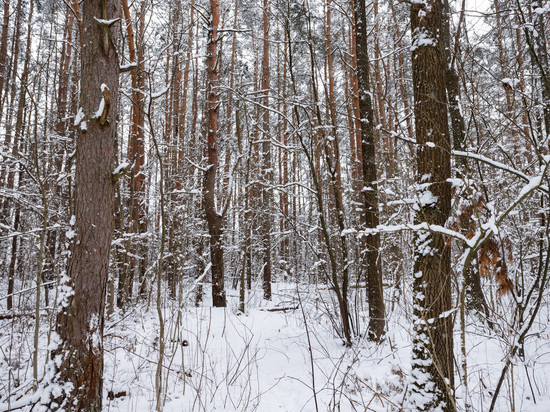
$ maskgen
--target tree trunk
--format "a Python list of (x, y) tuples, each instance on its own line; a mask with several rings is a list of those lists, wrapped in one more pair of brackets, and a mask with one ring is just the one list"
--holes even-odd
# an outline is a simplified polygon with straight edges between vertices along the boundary
[[(122, 279), (118, 280), (124, 284), (122, 291), (124, 297), (131, 297), (136, 271), (139, 276), (140, 287), (139, 294), (144, 296), (145, 292), (144, 278), (146, 263), (146, 249), (139, 235), (146, 232), (147, 227), (146, 220), (145, 175), (142, 169), (145, 163), (144, 120), (144, 89), (145, 85), (144, 70), (144, 47), (145, 13), (146, 1), (141, 1), (137, 22), (138, 26), (138, 36), (136, 41), (129, 8), (126, 0), (121, 0), (127, 33), (128, 47), (130, 62), (136, 66), (131, 72), (132, 90), (131, 126), (128, 147), (128, 160), (131, 166), (130, 181), (130, 192), (129, 207), (130, 211), (129, 230), (138, 238), (129, 242), (141, 259), (137, 259), (133, 257), (128, 257), (129, 267), (127, 280), (124, 274)], [(125, 299), (119, 299), (122, 303)]]
[[(365, 214), (363, 222), (365, 230), (377, 228), (379, 222), (379, 215), (376, 156), (375, 149), (374, 120), (369, 73), (369, 61), (367, 43), (366, 15), (365, 0), (356, 0), (355, 9), (357, 60), (357, 72), (359, 88), (359, 105), (361, 124), (361, 139), (363, 182), (362, 188)], [(369, 308), (369, 318), (368, 335), (370, 340), (382, 341), (385, 331), (385, 309), (382, 285), (381, 259), (379, 254), (380, 246), (380, 233), (361, 236), (362, 249), (366, 250), (363, 267), (366, 271), (367, 293)]]
[(1, 121), (3, 110), (3, 92), (5, 80), (6, 70), (6, 64), (8, 35), (9, 17), (10, 0), (4, 0), (4, 4), (3, 11), (4, 12), (3, 19), (1, 35), (0, 40), (0, 119)]
[[(3, 75), (8, 79), (16, 78), (18, 74), (19, 60), (19, 54), (21, 30), (21, 26), (23, 17), (22, 8), (22, 0), (18, 0), (15, 11), (15, 24), (12, 42), (12, 62), (8, 67), (9, 71)], [(6, 84), (6, 101), (8, 98), (8, 90), (9, 92), (9, 100), (6, 113), (4, 145), (6, 152), (9, 152), (9, 149), (12, 144), (12, 138), (14, 109), (18, 82), (9, 80)], [(0, 184), (3, 185), (11, 166), (9, 163), (5, 162), (0, 169)], [(2, 214), (0, 217), (9, 217), (9, 208), (10, 202), (7, 198), (2, 200)], [(2, 114), (0, 112), (0, 121)], [(9, 219), (5, 221), (8, 223)]]
[(112, 173), (114, 168), (119, 76), (119, 64), (115, 44), (118, 30), (98, 22), (119, 18), (119, 2), (114, 0), (88, 0), (83, 3), (83, 24), (81, 58), (81, 88), (80, 105), (86, 117), (80, 122), (76, 153), (76, 192), (75, 196), (76, 232), (67, 269), (68, 277), (65, 296), (66, 304), (57, 317), (57, 332), (59, 336), (59, 345), (52, 353), (52, 360), (58, 356), (62, 359), (54, 361), (58, 371), (57, 380), (64, 385), (61, 395), (56, 391), (50, 407), (89, 411), (100, 411), (102, 406), (103, 336), (105, 298), (109, 267), (109, 257), (113, 230), (114, 188)]
[[(450, 183), (446, 180), (451, 177), (450, 156), (450, 144), (446, 100), (446, 66), (444, 45), (442, 39), (442, 4), (440, 0), (431, 0), (425, 5), (411, 4), (412, 54), (415, 124), (417, 147), (417, 193), (418, 199), (416, 219), (418, 223), (444, 226), (450, 214), (451, 200)], [(411, 391), (410, 401), (412, 409), (424, 411), (439, 409), (443, 411), (455, 411), (454, 397), (453, 350), (453, 333), (451, 313), (451, 293), (450, 240), (439, 234), (428, 231), (418, 231), (415, 235), (413, 296), (414, 302), (414, 322)]]
[(222, 238), (223, 230), (223, 217), (216, 209), (215, 189), (216, 185), (216, 174), (218, 166), (218, 145), (217, 141), (219, 110), (219, 75), (218, 46), (218, 28), (220, 16), (219, 0), (210, 0), (212, 19), (208, 32), (207, 49), (207, 97), (208, 101), (207, 110), (207, 149), (208, 165), (205, 173), (203, 201), (210, 238), (210, 247), (212, 267), (212, 298), (214, 307), (226, 307), (226, 296), (224, 284), (224, 262)]
[(269, 32), (269, 0), (264, 0), (263, 7), (263, 49), (261, 93), (265, 96), (262, 103), (264, 107), (263, 111), (262, 126), (263, 133), (261, 168), (262, 190), (261, 194), (262, 212), (262, 244), (263, 266), (263, 285), (264, 299), (271, 300), (272, 263), (271, 260), (271, 233), (273, 216), (271, 212), (273, 204), (273, 194), (271, 186), (273, 182), (273, 176), (271, 160), (270, 127), (270, 117), (268, 108), (269, 102), (270, 71), (269, 64), (269, 44), (268, 40)]

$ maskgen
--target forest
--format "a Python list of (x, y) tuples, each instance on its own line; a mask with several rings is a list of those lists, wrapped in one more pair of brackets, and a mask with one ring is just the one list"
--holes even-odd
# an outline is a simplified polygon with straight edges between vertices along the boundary
[(0, 411), (488, 411), (550, 411), (550, 83), (550, 0), (1, 0), (0, 51)]

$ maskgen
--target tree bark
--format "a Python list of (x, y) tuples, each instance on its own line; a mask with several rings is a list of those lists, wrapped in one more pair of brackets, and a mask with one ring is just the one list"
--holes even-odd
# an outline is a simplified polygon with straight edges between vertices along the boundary
[(207, 51), (207, 57), (206, 61), (207, 69), (207, 153), (208, 163), (204, 181), (203, 203), (210, 237), (210, 247), (212, 267), (212, 298), (214, 307), (226, 307), (226, 296), (224, 284), (224, 259), (222, 239), (223, 229), (223, 217), (216, 209), (215, 189), (216, 185), (216, 174), (219, 162), (218, 157), (218, 145), (217, 141), (219, 110), (219, 75), (218, 46), (218, 28), (220, 16), (219, 0), (210, 0), (212, 17), (211, 24), (208, 30)]
[(262, 143), (261, 162), (262, 167), (261, 171), (262, 187), (261, 197), (262, 209), (262, 244), (263, 266), (263, 285), (264, 299), (271, 300), (272, 263), (271, 258), (271, 233), (273, 216), (271, 212), (273, 204), (273, 194), (271, 186), (273, 182), (273, 176), (271, 160), (270, 127), (270, 115), (267, 109), (269, 102), (270, 73), (269, 60), (269, 17), (270, 13), (269, 6), (269, 0), (264, 0), (263, 7), (263, 47), (262, 70), (261, 92), (264, 97), (262, 103), (264, 107), (262, 121), (263, 139)]
[(3, 15), (3, 19), (1, 35), (0, 40), (0, 121), (3, 113), (3, 93), (5, 81), (6, 69), (6, 64), (8, 36), (9, 16), (10, 0), (4, 0)]
[[(379, 223), (379, 212), (377, 178), (377, 169), (375, 148), (374, 119), (369, 72), (369, 62), (367, 40), (366, 15), (365, 0), (355, 0), (356, 41), (357, 53), (357, 74), (359, 86), (359, 107), (361, 123), (361, 144), (362, 158), (364, 215), (363, 223), (366, 230), (376, 228)], [(382, 285), (381, 259), (379, 254), (380, 246), (380, 233), (362, 235), (362, 249), (366, 250), (363, 267), (366, 272), (367, 290), (367, 295), (369, 307), (369, 318), (368, 335), (370, 340), (382, 341), (385, 331), (385, 309)]]
[[(442, 0), (430, 0), (425, 4), (411, 4), (412, 57), (415, 123), (417, 150), (417, 193), (416, 222), (444, 226), (450, 214), (451, 202), (450, 184), (447, 180), (451, 177), (450, 146), (446, 99), (446, 66), (444, 45), (441, 38), (443, 13)], [(451, 313), (452, 297), (451, 291), (450, 240), (439, 234), (428, 231), (418, 231), (415, 235), (413, 296), (414, 302), (413, 320), (414, 324), (410, 402), (413, 409), (421, 411), (440, 409), (444, 411), (454, 411), (453, 334)]]
[(57, 367), (57, 380), (63, 384), (64, 391), (52, 401), (50, 408), (67, 408), (73, 410), (98, 411), (102, 408), (103, 336), (105, 298), (109, 267), (109, 257), (113, 232), (114, 186), (112, 174), (115, 160), (116, 119), (118, 99), (119, 65), (116, 49), (116, 28), (106, 26), (105, 21), (119, 18), (119, 2), (115, 0), (88, 0), (83, 3), (83, 24), (81, 58), (81, 85), (80, 106), (85, 116), (79, 125), (79, 129), (76, 153), (76, 192), (75, 196), (76, 232), (67, 269), (68, 277), (64, 299), (66, 304), (57, 317), (58, 348), (51, 353)]
[[(127, 33), (129, 57), (131, 63), (136, 65), (131, 74), (132, 88), (132, 100), (131, 117), (132, 121), (128, 145), (128, 160), (131, 165), (129, 206), (130, 210), (129, 229), (138, 239), (131, 241), (132, 247), (136, 248), (141, 260), (133, 257), (128, 258), (129, 263), (128, 278), (123, 273), (123, 279), (119, 279), (119, 283), (123, 283), (122, 294), (127, 298), (132, 296), (134, 280), (137, 271), (140, 284), (139, 293), (142, 297), (145, 293), (145, 288), (146, 248), (139, 235), (145, 233), (147, 229), (146, 214), (147, 210), (145, 196), (145, 174), (142, 169), (145, 163), (144, 123), (145, 119), (144, 107), (145, 103), (144, 52), (145, 12), (146, 1), (141, 1), (137, 20), (138, 30), (138, 35), (136, 40), (127, 0), (121, 0)], [(126, 299), (118, 299), (122, 302)]]

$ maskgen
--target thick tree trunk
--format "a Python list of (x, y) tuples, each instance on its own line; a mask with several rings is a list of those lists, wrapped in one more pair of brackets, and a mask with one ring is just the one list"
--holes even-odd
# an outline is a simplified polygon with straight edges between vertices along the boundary
[(86, 117), (80, 122), (76, 153), (76, 195), (75, 199), (76, 231), (67, 270), (68, 278), (65, 297), (66, 305), (57, 318), (58, 348), (51, 353), (59, 373), (55, 376), (59, 382), (64, 384), (63, 394), (54, 393), (55, 398), (50, 406), (84, 411), (100, 411), (102, 405), (103, 335), (105, 299), (113, 225), (114, 199), (114, 186), (112, 174), (114, 167), (119, 75), (119, 64), (116, 49), (116, 29), (103, 23), (119, 17), (119, 2), (114, 0), (88, 0), (83, 3), (83, 23), (81, 61), (81, 90), (80, 105)]
[(223, 217), (216, 209), (215, 189), (216, 185), (216, 174), (218, 166), (218, 145), (217, 140), (219, 109), (219, 76), (218, 47), (218, 28), (220, 16), (219, 0), (210, 0), (212, 17), (211, 25), (208, 30), (207, 51), (207, 97), (208, 101), (207, 110), (207, 150), (208, 164), (204, 181), (204, 197), (203, 202), (210, 238), (210, 247), (212, 267), (212, 298), (214, 307), (226, 307), (226, 296), (224, 284), (224, 262), (222, 238), (223, 230)]
[[(412, 55), (415, 123), (417, 147), (417, 192), (418, 199), (416, 221), (444, 227), (450, 214), (451, 200), (450, 184), (447, 180), (451, 177), (450, 144), (446, 100), (446, 66), (444, 45), (442, 39), (442, 0), (430, 0), (426, 5), (416, 4), (411, 5)], [(415, 234), (414, 295), (414, 318), (413, 353), (410, 392), (411, 407), (417, 410), (428, 411), (439, 409), (445, 411), (455, 411), (454, 397), (453, 350), (453, 333), (451, 313), (451, 293), (450, 240), (441, 235), (428, 231), (420, 231)]]
[[(375, 229), (379, 223), (379, 215), (376, 156), (375, 149), (374, 120), (369, 73), (369, 62), (367, 40), (365, 0), (356, 0), (355, 6), (357, 61), (357, 72), (359, 87), (359, 107), (361, 123), (361, 142), (363, 173), (363, 185), (362, 189), (364, 204), (364, 229)], [(369, 318), (368, 335), (370, 340), (381, 341), (385, 332), (385, 308), (383, 295), (380, 250), (380, 233), (362, 236), (362, 248), (365, 252), (364, 268), (366, 271), (367, 293), (369, 308)]]

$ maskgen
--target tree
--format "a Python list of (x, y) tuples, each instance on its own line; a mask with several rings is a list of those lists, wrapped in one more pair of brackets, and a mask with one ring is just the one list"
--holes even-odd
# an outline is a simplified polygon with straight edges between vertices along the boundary
[(273, 182), (273, 174), (271, 160), (270, 127), (269, 103), (270, 70), (269, 61), (269, 19), (270, 13), (269, 4), (269, 0), (264, 0), (263, 7), (263, 48), (261, 93), (265, 96), (262, 103), (264, 107), (262, 122), (263, 135), (261, 158), (261, 176), (263, 185), (261, 194), (262, 214), (262, 244), (263, 266), (263, 285), (264, 297), (267, 301), (271, 299), (272, 264), (271, 253), (272, 206), (273, 200), (273, 194), (271, 186)]
[(226, 307), (226, 297), (224, 283), (224, 263), (222, 239), (223, 227), (223, 214), (217, 211), (215, 190), (216, 186), (216, 174), (218, 166), (218, 144), (217, 140), (219, 113), (219, 90), (218, 29), (220, 14), (219, 0), (210, 0), (211, 10), (211, 25), (208, 29), (207, 54), (207, 145), (208, 164), (204, 179), (203, 204), (210, 237), (210, 248), (212, 267), (212, 295), (214, 307)]
[(417, 196), (416, 223), (425, 223), (428, 229), (415, 232), (413, 301), (414, 307), (413, 320), (414, 324), (411, 393), (410, 401), (414, 409), (424, 411), (440, 409), (446, 411), (455, 410), (453, 394), (453, 331), (451, 315), (451, 269), (450, 240), (441, 234), (429, 231), (429, 225), (445, 226), (451, 207), (451, 189), (448, 180), (451, 176), (450, 155), (450, 140), (446, 101), (446, 65), (444, 45), (442, 39), (442, 0), (430, 0), (425, 3), (411, 4), (412, 55), (415, 125), (417, 148), (416, 160), (417, 166)]
[(136, 65), (132, 71), (132, 124), (130, 132), (128, 148), (128, 159), (131, 166), (130, 192), (129, 207), (131, 216), (128, 223), (130, 231), (136, 235), (135, 239), (130, 243), (140, 251), (140, 259), (129, 257), (129, 273), (122, 272), (119, 281), (119, 300), (122, 304), (126, 298), (131, 296), (136, 272), (138, 273), (139, 287), (139, 295), (145, 295), (145, 275), (147, 256), (145, 244), (140, 235), (147, 231), (147, 208), (145, 194), (145, 174), (143, 170), (145, 162), (145, 137), (144, 133), (145, 115), (145, 103), (144, 99), (145, 77), (144, 51), (145, 45), (144, 35), (145, 31), (145, 15), (147, 2), (142, 0), (139, 5), (139, 11), (137, 41), (131, 21), (129, 9), (126, 1), (122, 2), (128, 36), (128, 50), (131, 64)]
[[(365, 0), (355, 0), (355, 19), (356, 25), (355, 29), (356, 41), (358, 90), (359, 98), (359, 119), (361, 119), (361, 145), (363, 181), (362, 186), (364, 209), (364, 217), (363, 221), (365, 229), (375, 229), (379, 223), (379, 213), (377, 179), (377, 170), (374, 129), (374, 118), (369, 75), (369, 62), (367, 40), (366, 15)], [(382, 275), (379, 251), (380, 247), (380, 233), (373, 233), (362, 237), (362, 248), (365, 252), (364, 268), (366, 272), (367, 292), (369, 308), (369, 324), (368, 328), (369, 340), (380, 341), (383, 337), (385, 329), (385, 311), (382, 286)]]
[(10, 0), (4, 0), (3, 15), (3, 21), (0, 39), (0, 120), (3, 112), (3, 101), (2, 97), (4, 88), (4, 82), (6, 70), (7, 42), (8, 44), (8, 30), (9, 18)]
[(115, 157), (116, 119), (118, 97), (119, 65), (116, 47), (116, 31), (112, 27), (119, 20), (119, 2), (114, 0), (88, 0), (83, 3), (83, 30), (82, 34), (80, 112), (83, 117), (76, 122), (79, 128), (76, 153), (75, 234), (67, 270), (65, 304), (57, 316), (58, 348), (52, 352), (52, 359), (61, 358), (55, 361), (58, 373), (54, 379), (65, 385), (62, 394), (56, 392), (50, 406), (53, 409), (66, 407), (82, 410), (96, 411), (102, 409), (103, 335), (105, 298), (109, 267), (109, 259), (113, 229), (114, 197), (114, 184), (113, 173)]

